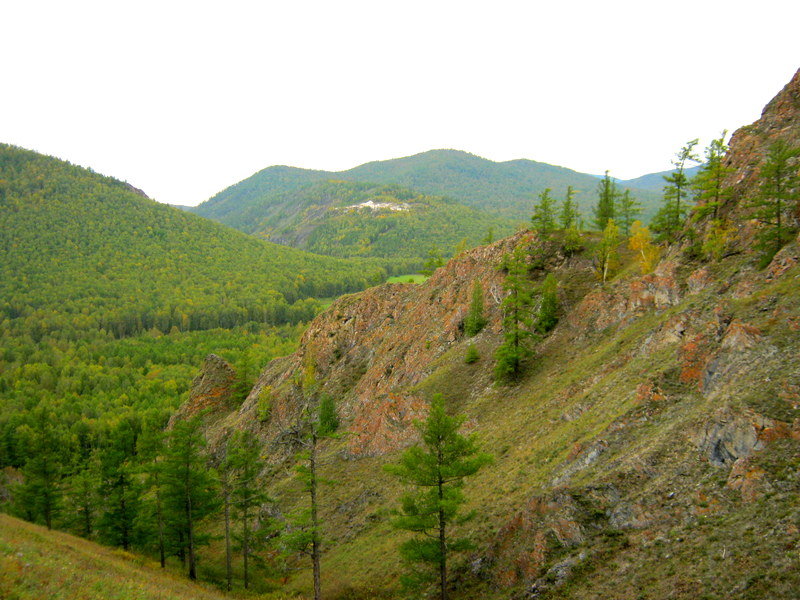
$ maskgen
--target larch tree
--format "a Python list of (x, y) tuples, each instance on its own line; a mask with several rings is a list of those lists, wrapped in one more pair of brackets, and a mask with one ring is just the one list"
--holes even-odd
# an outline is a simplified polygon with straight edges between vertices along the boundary
[(565, 196), (562, 202), (561, 209), (559, 215), (559, 222), (562, 230), (566, 231), (572, 229), (577, 229), (580, 219), (580, 212), (574, 198), (576, 193), (572, 186), (568, 186)]
[(758, 237), (760, 249), (763, 253), (763, 262), (768, 262), (787, 241), (791, 230), (785, 212), (800, 202), (800, 147), (794, 149), (780, 139), (770, 147), (760, 174), (761, 184), (757, 196), (750, 201), (751, 215), (762, 224), (763, 228)]
[(473, 544), (466, 538), (454, 536), (454, 528), (471, 517), (459, 512), (466, 499), (462, 490), (465, 479), (474, 475), (492, 459), (489, 455), (481, 452), (474, 436), (464, 436), (458, 432), (465, 418), (449, 416), (445, 411), (444, 400), (440, 394), (435, 394), (428, 417), (424, 422), (416, 424), (421, 437), (421, 444), (410, 448), (403, 453), (397, 463), (386, 465), (385, 469), (412, 489), (401, 498), (401, 507), (393, 523), (396, 528), (418, 534), (401, 545), (400, 553), (409, 570), (401, 579), (405, 587), (414, 590), (438, 582), (440, 600), (447, 600), (448, 560), (453, 553), (471, 548)]
[(163, 467), (164, 491), (164, 507), (168, 514), (168, 520), (174, 523), (178, 535), (179, 545), (178, 552), (188, 560), (188, 574), (190, 579), (197, 579), (197, 548), (210, 541), (209, 536), (197, 534), (197, 523), (218, 509), (218, 481), (215, 473), (209, 468), (205, 451), (206, 441), (201, 428), (201, 416), (195, 416), (189, 419), (176, 422), (169, 434), (168, 441), (164, 453)]
[(675, 169), (668, 175), (663, 176), (666, 183), (664, 190), (663, 205), (652, 221), (652, 230), (659, 234), (660, 238), (666, 240), (672, 239), (681, 229), (689, 209), (688, 198), (690, 187), (690, 181), (685, 172), (689, 162), (701, 162), (694, 149), (699, 140), (695, 139), (688, 142), (676, 155), (672, 162)]
[(484, 306), (483, 289), (480, 281), (476, 279), (473, 283), (470, 306), (464, 321), (464, 333), (469, 337), (473, 337), (483, 329), (486, 323), (486, 319), (484, 315)]
[(502, 302), (504, 343), (495, 351), (495, 378), (499, 381), (513, 380), (521, 374), (523, 362), (531, 353), (530, 342), (534, 336), (532, 310), (533, 301), (532, 294), (532, 284), (528, 275), (528, 266), (524, 247), (518, 246), (513, 253), (504, 257), (501, 266), (506, 272), (504, 287), (508, 293)]
[(695, 192), (695, 201), (694, 218), (699, 219), (710, 215), (713, 221), (717, 221), (719, 217), (719, 209), (722, 205), (731, 195), (732, 189), (725, 186), (726, 179), (733, 171), (732, 167), (725, 164), (725, 157), (728, 151), (728, 146), (726, 142), (727, 130), (723, 130), (719, 138), (713, 139), (704, 152), (704, 162), (690, 184)]
[(598, 184), (597, 189), (598, 201), (594, 211), (594, 225), (598, 230), (603, 231), (607, 225), (608, 221), (616, 217), (616, 204), (619, 193), (616, 186), (616, 182), (609, 176), (609, 171), (605, 171), (604, 177)]
[(638, 220), (633, 223), (629, 240), (628, 245), (630, 249), (636, 252), (638, 264), (643, 275), (652, 272), (657, 264), (660, 253), (659, 248), (652, 243), (649, 229)]
[(543, 235), (547, 235), (556, 229), (556, 214), (555, 201), (550, 194), (550, 188), (546, 188), (538, 196), (533, 208), (532, 222), (534, 230)]
[(627, 238), (631, 235), (631, 227), (636, 218), (642, 211), (641, 203), (631, 194), (630, 190), (625, 189), (619, 199), (618, 210), (617, 210), (619, 225), (623, 235)]

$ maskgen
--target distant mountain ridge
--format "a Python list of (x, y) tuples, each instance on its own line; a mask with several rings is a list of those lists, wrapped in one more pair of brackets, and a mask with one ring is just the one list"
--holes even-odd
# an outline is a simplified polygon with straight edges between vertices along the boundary
[(442, 197), (424, 194), (394, 184), (375, 184), (335, 180), (323, 180), (305, 186), (297, 190), (281, 192), (263, 201), (258, 201), (238, 213), (232, 223), (243, 231), (274, 242), (321, 254), (340, 257), (358, 257), (423, 259), (433, 247), (449, 256), (463, 240), (470, 248), (488, 237), (508, 235), (515, 230), (517, 223)]
[[(549, 187), (557, 199), (564, 196), (567, 186), (572, 186), (578, 193), (576, 198), (585, 218), (589, 219), (596, 200), (597, 176), (582, 173), (566, 168), (525, 159), (496, 162), (460, 150), (432, 150), (408, 157), (367, 163), (345, 171), (333, 172), (282, 166), (269, 167), (230, 187), (190, 210), (205, 217), (239, 228), (243, 219), (241, 213), (258, 204), (268, 204), (275, 195), (299, 190), (305, 186), (322, 180), (339, 180), (400, 185), (422, 193), (449, 197), (460, 203), (511, 219), (529, 219), (535, 195)], [(632, 193), (645, 205), (645, 219), (656, 212), (661, 194), (651, 189), (632, 189)]]

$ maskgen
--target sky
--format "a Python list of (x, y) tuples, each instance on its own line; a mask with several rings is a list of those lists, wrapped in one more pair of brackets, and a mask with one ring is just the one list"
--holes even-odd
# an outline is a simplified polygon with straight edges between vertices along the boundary
[(23, 1), (0, 2), (0, 141), (32, 149), (125, 180), (163, 203), (194, 205), (265, 167), (276, 164), (340, 171), (370, 161), (401, 157), (436, 148), (456, 148), (498, 161), (526, 158), (600, 175), (607, 169), (619, 180), (668, 169), (673, 156), (689, 139), (700, 138), (702, 146), (722, 132), (751, 123), (800, 66), (800, 2), (788, 0), (596, 1), (363, 1), (135, 1)]

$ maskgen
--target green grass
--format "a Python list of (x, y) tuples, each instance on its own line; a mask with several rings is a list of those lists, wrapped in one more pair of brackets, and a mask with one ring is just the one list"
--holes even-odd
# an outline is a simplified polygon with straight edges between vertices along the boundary
[(410, 274), (402, 275), (391, 277), (386, 280), (386, 283), (410, 283), (419, 284), (425, 282), (429, 277), (421, 274)]
[(7, 600), (149, 600), (221, 600), (232, 597), (204, 585), (191, 583), (182, 574), (161, 570), (156, 562), (118, 549), (107, 548), (81, 538), (57, 531), (49, 531), (42, 527), (0, 513), (0, 598)]

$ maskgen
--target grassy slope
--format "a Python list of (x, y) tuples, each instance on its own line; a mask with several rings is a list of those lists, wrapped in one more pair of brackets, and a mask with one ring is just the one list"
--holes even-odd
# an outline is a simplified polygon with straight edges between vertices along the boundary
[[(786, 419), (785, 413), (776, 413), (768, 394), (743, 398), (735, 392), (759, 387), (765, 372), (744, 373), (732, 393), (708, 397), (680, 379), (680, 344), (671, 343), (650, 353), (640, 351), (647, 338), (678, 314), (709, 314), (720, 306), (719, 292), (712, 287), (666, 310), (648, 313), (624, 327), (598, 332), (576, 345), (563, 328), (539, 347), (536, 363), (518, 387), (492, 387), (488, 371), (491, 353), (499, 340), (485, 332), (473, 340), (463, 340), (440, 360), (437, 371), (419, 388), (424, 393), (444, 392), (454, 410), (465, 411), (497, 463), (466, 484), (465, 491), (479, 518), (464, 527), (480, 544), (469, 562), (484, 556), (493, 572), (508, 570), (510, 587), (496, 588), (496, 580), (471, 573), (461, 558), (453, 571), (460, 574), (459, 598), (506, 598), (525, 581), (518, 574), (533, 554), (529, 538), (519, 538), (519, 554), (515, 559), (497, 552), (496, 544), (506, 527), (529, 501), (563, 493), (583, 509), (574, 519), (584, 531), (583, 542), (561, 542), (551, 535), (548, 558), (539, 575), (562, 558), (583, 556), (566, 586), (545, 592), (544, 598), (694, 598), (723, 599), (734, 593), (746, 598), (793, 598), (800, 585), (800, 573), (796, 568), (800, 543), (800, 440), (779, 439), (754, 458), (755, 467), (764, 471), (767, 493), (750, 502), (725, 485), (730, 470), (711, 466), (699, 452), (693, 437), (710, 416), (722, 410), (750, 411)], [(323, 516), (329, 541), (323, 563), (324, 583), (334, 598), (394, 597), (400, 565), (395, 551), (402, 537), (389, 526), (389, 511), (396, 506), (400, 488), (380, 470), (393, 456), (347, 461), (338, 458), (341, 442), (332, 442), (324, 452), (322, 476), (337, 481), (337, 485), (323, 492)], [(746, 298), (721, 304), (732, 317), (756, 325), (785, 358), (800, 355), (800, 340), (758, 306), (764, 299), (779, 298), (776, 310), (800, 318), (800, 266), (789, 273)], [(620, 528), (609, 518), (615, 505), (604, 493), (620, 494), (626, 504), (650, 516), (644, 527)], [(600, 458), (556, 485), (553, 480), (571, 466), (576, 450), (596, 444), (605, 448)], [(782, 372), (798, 375), (797, 359), (778, 358), (765, 369), (776, 380)], [(667, 395), (662, 399), (641, 399), (636, 392), (640, 383), (656, 382)], [(743, 266), (732, 260), (710, 268), (724, 282)], [(467, 343), (477, 342), (482, 359), (473, 366), (462, 363)], [(290, 583), (289, 588), (308, 593), (311, 574), (303, 569)], [(277, 483), (278, 490), (292, 489), (291, 482)]]
[(56, 531), (49, 531), (44, 528), (0, 513), (0, 596), (6, 600), (88, 600), (100, 598), (107, 600), (220, 600), (228, 596), (200, 584), (192, 584), (182, 575), (160, 569), (157, 563), (120, 550), (103, 547), (87, 540)]

